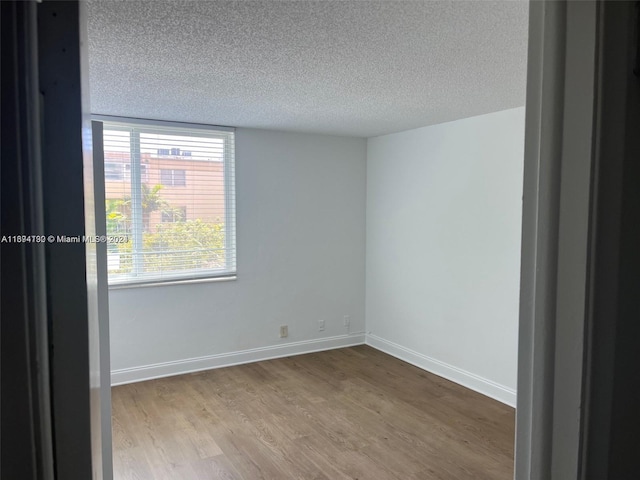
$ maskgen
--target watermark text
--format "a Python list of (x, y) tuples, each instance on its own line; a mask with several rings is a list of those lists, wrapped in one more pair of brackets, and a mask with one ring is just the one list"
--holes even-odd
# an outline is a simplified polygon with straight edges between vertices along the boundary
[(104, 243), (113, 244), (128, 243), (130, 240), (128, 235), (85, 235), (79, 236), (57, 235), (3, 235), (0, 239), (0, 243)]

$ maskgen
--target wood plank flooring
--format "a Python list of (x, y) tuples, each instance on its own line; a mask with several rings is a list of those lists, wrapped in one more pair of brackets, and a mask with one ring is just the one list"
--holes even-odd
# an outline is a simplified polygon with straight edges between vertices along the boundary
[(513, 479), (514, 409), (403, 362), (367, 346), (358, 346), (113, 387), (114, 472), (116, 480), (134, 479), (173, 480), (223, 479), (384, 480), (388, 479), (411, 480)]

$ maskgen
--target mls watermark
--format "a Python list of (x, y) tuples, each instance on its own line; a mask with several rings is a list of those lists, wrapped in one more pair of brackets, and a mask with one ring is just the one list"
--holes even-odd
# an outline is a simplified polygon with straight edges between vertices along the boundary
[(114, 244), (129, 243), (129, 235), (85, 235), (79, 236), (55, 235), (5, 235), (0, 239), (0, 243), (72, 243), (103, 243)]

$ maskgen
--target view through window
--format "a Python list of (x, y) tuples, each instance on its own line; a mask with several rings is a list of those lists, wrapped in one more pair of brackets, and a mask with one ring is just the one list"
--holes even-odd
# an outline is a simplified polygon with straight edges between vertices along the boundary
[(104, 121), (104, 160), (107, 233), (111, 238), (108, 248), (109, 284), (150, 282), (190, 278), (235, 275), (234, 131), (215, 128), (187, 128), (161, 125), (160, 123), (144, 124)]

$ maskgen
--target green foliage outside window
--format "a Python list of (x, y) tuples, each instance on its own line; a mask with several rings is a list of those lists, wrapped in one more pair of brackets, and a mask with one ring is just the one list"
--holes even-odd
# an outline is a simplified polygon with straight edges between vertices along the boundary
[[(224, 224), (206, 222), (199, 219), (181, 222), (157, 224), (156, 232), (143, 232), (143, 250), (141, 254), (143, 259), (143, 272), (152, 272), (172, 270), (209, 269), (224, 268), (226, 259), (224, 249), (225, 245)], [(110, 245), (110, 252), (119, 254), (119, 269), (110, 271), (115, 274), (122, 273), (130, 273), (132, 269), (132, 251), (133, 241)]]
[[(150, 188), (145, 185), (142, 191), (143, 223), (142, 250), (139, 254), (142, 258), (143, 269), (144, 273), (164, 271), (225, 268), (225, 237), (224, 224), (220, 222), (207, 222), (200, 219), (186, 220), (180, 219), (181, 211), (172, 207), (160, 197), (161, 184)], [(129, 217), (130, 207), (130, 198), (110, 199), (106, 201), (107, 235), (131, 234)], [(108, 244), (109, 254), (118, 254), (118, 269), (110, 268), (110, 273), (117, 274), (131, 273), (133, 266), (133, 242), (131, 238), (129, 242)], [(150, 214), (155, 211), (173, 214), (178, 221), (157, 224), (154, 232), (150, 227), (149, 220)]]

